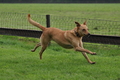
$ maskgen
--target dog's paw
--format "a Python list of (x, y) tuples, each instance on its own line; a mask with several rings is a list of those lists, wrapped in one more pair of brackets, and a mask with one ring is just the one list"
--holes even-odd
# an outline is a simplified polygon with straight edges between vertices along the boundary
[(89, 64), (95, 64), (97, 62), (92, 62)]
[(94, 51), (91, 55), (97, 55)]
[(35, 52), (34, 48), (33, 50), (32, 48), (31, 52)]

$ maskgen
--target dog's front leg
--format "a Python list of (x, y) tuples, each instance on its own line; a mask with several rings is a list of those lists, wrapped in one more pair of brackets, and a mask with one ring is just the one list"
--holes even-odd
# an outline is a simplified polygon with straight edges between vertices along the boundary
[(80, 47), (76, 47), (75, 50), (77, 51), (84, 52), (88, 53), (92, 55), (96, 55), (96, 53), (94, 52), (92, 52), (86, 49)]
[(82, 52), (83, 55), (90, 64), (95, 64), (95, 62), (93, 62), (90, 60), (85, 52)]
[(92, 53), (92, 54), (94, 53), (90, 51), (80, 47), (76, 47), (76, 51), (78, 51), (82, 52), (83, 55), (90, 64), (95, 64), (95, 62), (92, 62), (88, 57), (86, 53), (87, 52), (88, 53)]
[[(82, 52), (83, 55), (90, 64), (95, 64), (95, 62), (93, 62), (90, 60), (85, 52)], [(83, 48), (83, 44), (80, 40), (79, 46), (82, 48)]]

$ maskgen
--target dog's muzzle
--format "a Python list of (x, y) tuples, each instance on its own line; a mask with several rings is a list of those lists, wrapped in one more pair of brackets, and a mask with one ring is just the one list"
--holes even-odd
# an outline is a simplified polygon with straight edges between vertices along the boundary
[(91, 37), (89, 36), (92, 34), (88, 33), (87, 37)]

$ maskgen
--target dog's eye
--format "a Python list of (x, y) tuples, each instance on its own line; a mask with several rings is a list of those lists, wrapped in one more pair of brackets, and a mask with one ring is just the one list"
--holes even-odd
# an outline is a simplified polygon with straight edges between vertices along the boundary
[(87, 31), (84, 29), (82, 29), (82, 31)]

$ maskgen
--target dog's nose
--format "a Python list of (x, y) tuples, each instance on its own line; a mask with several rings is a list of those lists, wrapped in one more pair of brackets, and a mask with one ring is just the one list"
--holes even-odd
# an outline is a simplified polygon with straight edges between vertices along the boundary
[(91, 33), (88, 33), (88, 37), (90, 34)]
[(90, 37), (90, 33), (88, 33), (87, 37)]

